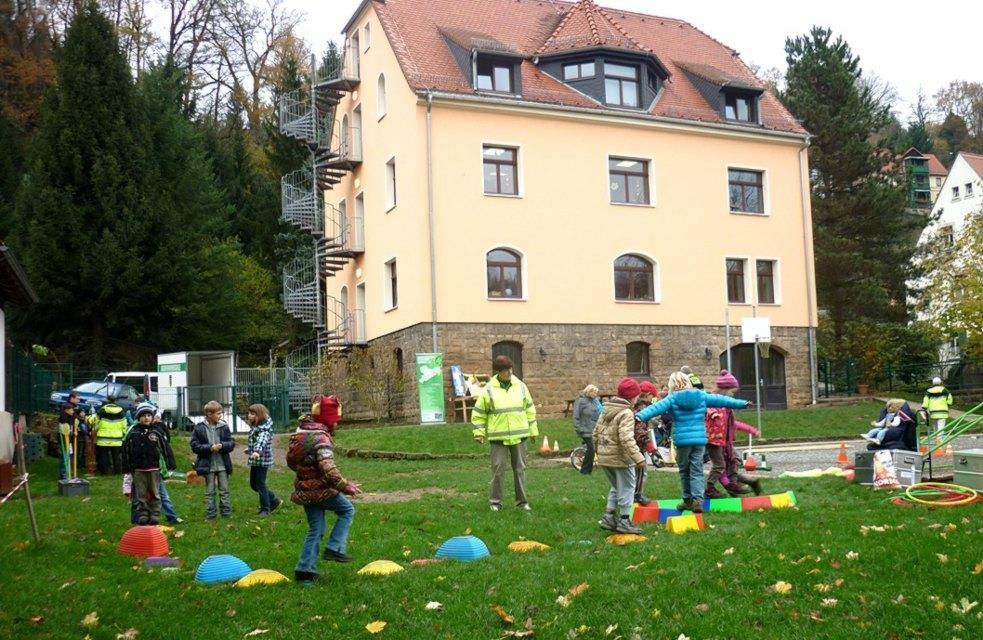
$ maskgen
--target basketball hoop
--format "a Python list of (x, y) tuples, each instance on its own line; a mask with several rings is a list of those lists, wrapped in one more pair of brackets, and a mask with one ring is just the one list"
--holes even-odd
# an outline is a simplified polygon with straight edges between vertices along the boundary
[(770, 352), (770, 341), (758, 341), (757, 344), (758, 350), (761, 358), (765, 359), (769, 358)]

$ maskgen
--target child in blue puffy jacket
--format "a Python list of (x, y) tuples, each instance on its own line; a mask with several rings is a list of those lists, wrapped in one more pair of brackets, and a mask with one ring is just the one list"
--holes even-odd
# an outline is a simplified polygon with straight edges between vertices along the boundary
[(720, 408), (743, 409), (751, 404), (746, 401), (708, 393), (699, 389), (694, 389), (688, 376), (681, 372), (674, 372), (669, 379), (669, 395), (663, 399), (636, 414), (636, 420), (646, 421), (665, 413), (671, 414), (673, 419), (672, 440), (676, 447), (677, 457), (683, 500), (676, 508), (681, 511), (686, 509), (701, 514), (704, 495), (703, 459), (707, 442), (705, 426), (706, 408)]

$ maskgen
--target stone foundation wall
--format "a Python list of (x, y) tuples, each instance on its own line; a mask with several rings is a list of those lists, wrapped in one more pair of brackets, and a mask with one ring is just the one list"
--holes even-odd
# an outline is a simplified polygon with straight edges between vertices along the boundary
[[(669, 374), (687, 364), (710, 386), (719, 371), (719, 355), (726, 350), (724, 326), (706, 326), (442, 323), (438, 325), (438, 343), (446, 366), (458, 364), (465, 373), (490, 373), (492, 344), (507, 340), (523, 344), (523, 377), (543, 417), (557, 417), (563, 414), (568, 400), (574, 398), (587, 383), (596, 384), (603, 393), (613, 393), (618, 380), (627, 373), (626, 344), (637, 341), (649, 343), (651, 377), (660, 386), (666, 383)], [(772, 327), (773, 346), (785, 355), (785, 369), (788, 406), (800, 406), (810, 402), (808, 329), (799, 327)], [(372, 345), (403, 349), (405, 370), (410, 381), (401, 404), (401, 415), (408, 419), (418, 418), (417, 389), (414, 377), (416, 352), (431, 352), (431, 325), (419, 324), (373, 340)], [(452, 419), (453, 409), (449, 401), (452, 395), (450, 375), (445, 371), (445, 393), (448, 420)], [(731, 328), (731, 346), (740, 344), (740, 326)]]

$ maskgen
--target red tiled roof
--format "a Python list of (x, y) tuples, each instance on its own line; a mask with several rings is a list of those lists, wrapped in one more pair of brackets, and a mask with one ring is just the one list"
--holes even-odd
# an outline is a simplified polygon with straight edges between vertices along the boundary
[[(725, 123), (720, 113), (704, 99), (695, 86), (680, 71), (681, 65), (712, 67), (720, 75), (756, 88), (762, 85), (734, 51), (684, 21), (598, 7), (590, 0), (575, 3), (553, 0), (371, 0), (412, 89), (467, 94), (475, 93), (453, 57), (444, 38), (477, 37), (506, 45), (525, 58), (521, 67), (521, 99), (525, 101), (604, 110), (604, 106), (541, 71), (531, 60), (538, 55), (596, 46), (631, 48), (655, 56), (672, 76), (649, 113), (654, 116), (714, 123)], [(772, 93), (764, 92), (760, 104), (761, 120), (764, 129), (804, 134), (804, 130)], [(571, 46), (579, 40), (583, 45)]]
[(927, 153), (923, 156), (928, 159), (929, 174), (933, 176), (944, 176), (948, 175), (948, 171), (935, 155), (930, 153)]
[(983, 155), (972, 154), (965, 152), (960, 152), (960, 154), (964, 159), (977, 174), (979, 176), (983, 179)]

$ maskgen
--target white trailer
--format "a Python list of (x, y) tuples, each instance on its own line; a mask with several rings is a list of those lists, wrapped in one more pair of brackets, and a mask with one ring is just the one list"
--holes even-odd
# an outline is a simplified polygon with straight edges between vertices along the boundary
[(233, 393), (236, 364), (236, 354), (232, 351), (193, 351), (159, 354), (157, 365), (160, 407), (161, 411), (170, 411), (174, 419), (178, 421), (175, 426), (182, 429), (188, 423), (196, 423), (204, 420), (204, 404), (211, 400), (217, 400), (223, 407), (223, 418), (234, 432), (245, 432), (249, 430), (248, 424), (235, 414)]

